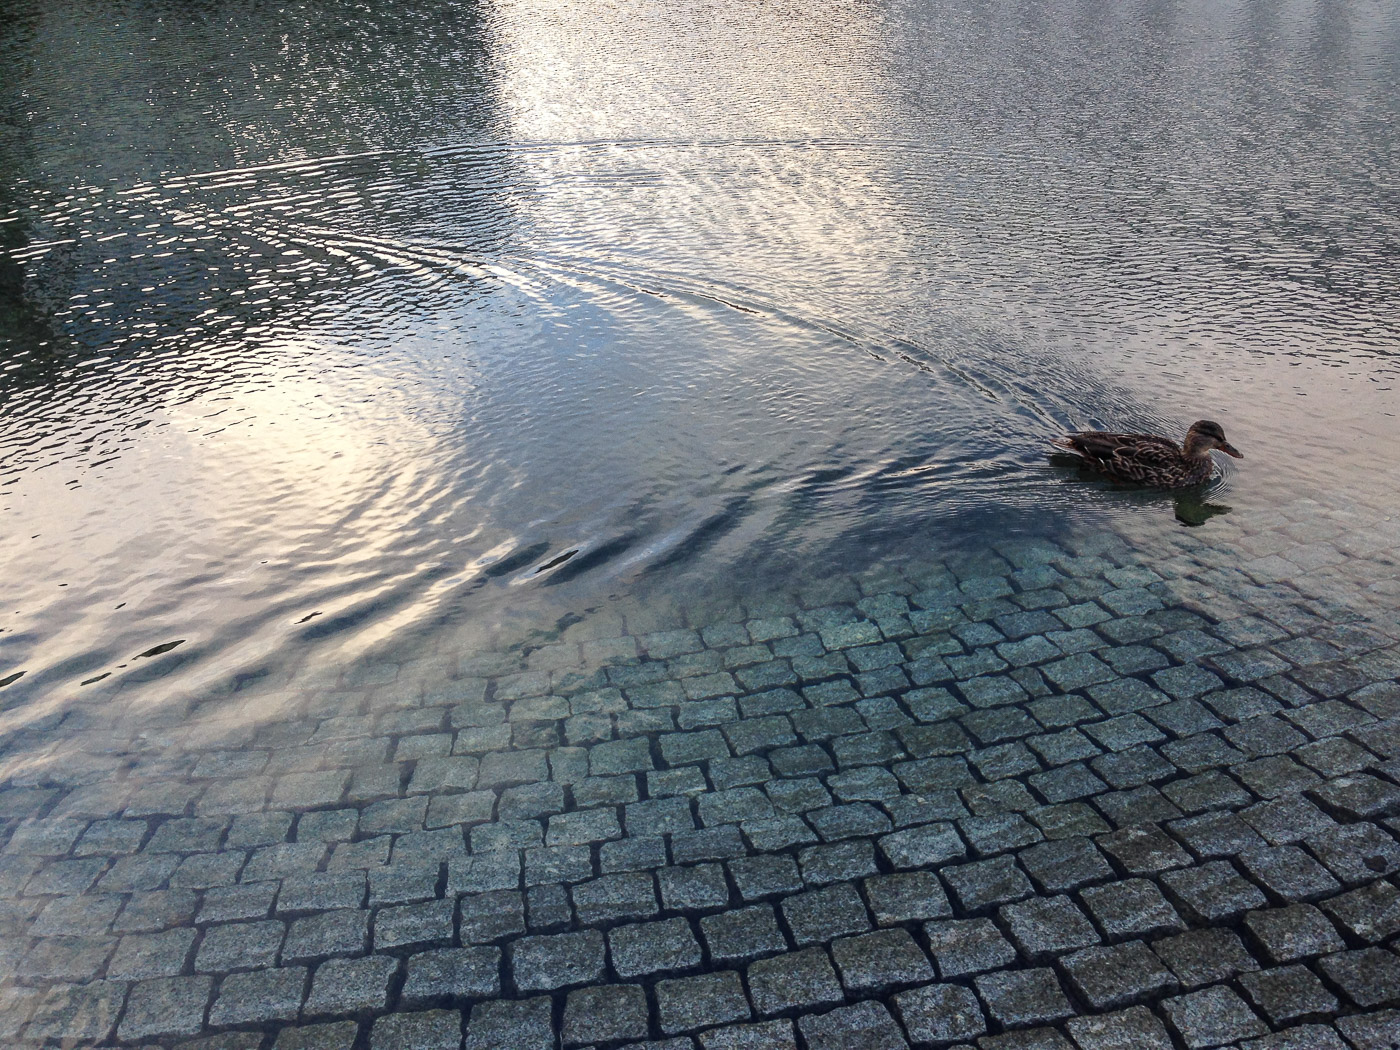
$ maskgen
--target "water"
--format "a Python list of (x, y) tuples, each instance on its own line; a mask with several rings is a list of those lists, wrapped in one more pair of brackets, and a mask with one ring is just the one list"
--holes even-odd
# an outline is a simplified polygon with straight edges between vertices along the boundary
[(372, 652), (439, 653), (443, 631), (508, 647), (613, 604), (740, 597), (997, 539), (1123, 528), (1145, 546), (1179, 525), (1171, 498), (1114, 490), (1048, 464), (1045, 440), (1060, 429), (1098, 426), (1180, 433), (1194, 418), (1216, 418), (1246, 460), (1224, 465), (1202, 533), (1296, 499), (1391, 501), (1400, 472), (1395, 382), (1400, 371), (1400, 11), (1377, 3), (729, 4), (416, 4), (10, 3), (1, 22), (0, 363), (0, 733), (45, 725), (85, 701), (150, 713), (177, 702), (215, 705), (251, 682), (335, 675)]

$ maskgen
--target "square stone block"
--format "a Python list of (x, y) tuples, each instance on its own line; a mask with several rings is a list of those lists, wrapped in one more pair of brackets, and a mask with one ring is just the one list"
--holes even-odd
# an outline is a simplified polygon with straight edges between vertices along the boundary
[(1400, 1005), (1400, 960), (1394, 953), (1378, 948), (1367, 948), (1325, 956), (1318, 964), (1329, 979), (1336, 984), (1353, 1003), (1364, 1008)]
[(1042, 959), (1099, 943), (1099, 937), (1093, 926), (1069, 896), (1036, 898), (1004, 906), (997, 914), (1022, 953), (1029, 959)]
[[(1274, 1026), (1278, 1026), (1310, 1017), (1319, 1017), (1335, 1013), (1339, 1005), (1337, 1000), (1305, 966), (1295, 965), (1242, 974), (1238, 982), (1256, 1008), (1260, 1010)], [(1400, 972), (1400, 961), (1391, 959), (1397, 963), (1396, 970)], [(1395, 993), (1400, 996), (1400, 986)]]
[(224, 979), (209, 1018), (210, 1025), (233, 1025), (295, 1020), (299, 1013), (307, 978), (307, 970), (303, 967), (290, 967), (281, 969), (236, 973)]
[(420, 1007), (444, 996), (458, 1000), (490, 998), (499, 994), (501, 951), (494, 947), (466, 947), (433, 950), (410, 956), (407, 963), (407, 975), (401, 995), (404, 1005)]
[[(402, 1012), (380, 1017), (374, 1022), (370, 1032), (370, 1050), (460, 1050), (462, 1043), (462, 1014), (455, 1010), (435, 1010), (418, 1012)], [(529, 1044), (523, 1041), (509, 1045), (525, 1050)], [(505, 1050), (505, 1046), (493, 1046), (491, 1050)]]
[(882, 1003), (866, 1001), (849, 1006), (841, 1007), (824, 1014), (808, 1015), (799, 1018), (798, 1025), (809, 1050), (907, 1050), (908, 1045), (899, 1027)]
[(1181, 918), (1162, 895), (1156, 885), (1144, 879), (1131, 879), (1086, 889), (1081, 894), (1081, 899), (1109, 941), (1157, 933), (1174, 932), (1185, 928)]
[(932, 873), (919, 871), (875, 876), (864, 881), (864, 891), (878, 925), (893, 925), (911, 921), (951, 917), (952, 909), (943, 887)]
[(398, 959), (387, 956), (373, 956), (359, 959), (332, 959), (320, 965), (314, 975), (311, 992), (304, 1007), (304, 1015), (311, 1016), (322, 1014), (341, 1015), (384, 1010), (387, 1006), (389, 985), (398, 970)]
[(763, 904), (707, 916), (700, 920), (701, 931), (713, 959), (721, 961), (750, 959), (787, 950), (788, 944), (777, 924), (776, 916), (771, 905)]
[(747, 972), (748, 984), (754, 1007), (761, 1014), (782, 1013), (795, 1008), (805, 1009), (842, 1003), (844, 996), (840, 982), (825, 951), (819, 948), (811, 948), (759, 961), (750, 965)]
[(1008, 965), (1016, 959), (1016, 950), (1001, 934), (995, 925), (988, 919), (968, 919), (927, 923), (924, 928), (932, 953), (937, 963), (940, 975), (946, 979), (999, 968)]
[(1142, 941), (1134, 941), (1108, 947), (1092, 947), (1068, 956), (1061, 962), (1071, 981), (1086, 1002), (1096, 1010), (1115, 1009), (1177, 988), (1177, 980), (1157, 956)]
[(1165, 1027), (1146, 1007), (1137, 1006), (1115, 1013), (1073, 1018), (1066, 1025), (1080, 1050), (1172, 1050), (1173, 1043)]
[(1072, 1015), (1073, 1011), (1065, 997), (1053, 970), (1046, 968), (1002, 971), (980, 975), (974, 979), (979, 994), (985, 1003), (989, 1014), (1000, 1023), (1010, 1028), (1050, 1023)]
[(523, 991), (553, 990), (571, 985), (593, 983), (603, 976), (605, 948), (603, 934), (592, 930), (564, 934), (524, 937), (508, 945), (508, 954), (516, 986)]
[(1190, 1050), (1211, 1047), (1264, 1034), (1268, 1029), (1261, 1019), (1228, 987), (1216, 986), (1211, 988), (1164, 1000), (1161, 1006), (1169, 1021)]
[(1269, 958), (1276, 963), (1286, 963), (1310, 956), (1344, 950), (1345, 943), (1332, 923), (1314, 905), (1299, 905), (1251, 912), (1245, 916), (1245, 925)]
[(639, 985), (608, 985), (573, 990), (567, 995), (563, 1019), (563, 1040), (565, 1047), (593, 1043), (606, 1043), (630, 1039), (645, 1039), (648, 1034), (648, 1007), (645, 993)]
[(660, 1024), (664, 1033), (671, 1034), (746, 1020), (752, 1015), (738, 973), (731, 971), (720, 971), (702, 975), (658, 982), (655, 992)]
[(923, 951), (904, 928), (880, 931), (855, 937), (838, 939), (832, 942), (831, 952), (847, 990), (852, 993), (880, 991), (894, 987), (934, 980), (934, 971)]
[(697, 967), (702, 962), (702, 952), (688, 921), (682, 917), (662, 921), (625, 925), (613, 928), (607, 935), (609, 950), (614, 970), (624, 978)]

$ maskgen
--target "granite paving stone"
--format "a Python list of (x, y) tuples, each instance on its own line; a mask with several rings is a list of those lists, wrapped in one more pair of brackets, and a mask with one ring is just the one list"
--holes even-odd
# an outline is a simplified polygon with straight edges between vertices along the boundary
[(689, 969), (699, 966), (702, 960), (701, 948), (688, 921), (681, 917), (654, 922), (623, 925), (614, 928), (606, 934), (612, 967), (621, 977), (628, 978), (668, 971)]
[(924, 924), (924, 933), (931, 953), (936, 961), (939, 975), (944, 978), (955, 978), (1006, 966), (1016, 959), (1017, 951), (989, 919), (956, 919)]
[(1093, 926), (1071, 899), (1065, 895), (1033, 899), (1004, 906), (997, 912), (1000, 923), (1026, 958), (1033, 960), (1042, 959), (1099, 943), (1099, 937)]
[(562, 1036), (565, 1047), (591, 1043), (609, 1043), (624, 1040), (645, 1038), (649, 1032), (647, 998), (641, 986), (622, 984), (576, 989), (568, 993), (564, 1007)]
[(799, 1018), (798, 1027), (809, 1050), (907, 1050), (908, 1045), (898, 1024), (883, 1004), (865, 1001), (820, 1014), (808, 1014)]
[(878, 839), (879, 850), (895, 869), (924, 869), (966, 857), (967, 848), (954, 826), (947, 823), (934, 823), (887, 834)]
[(1079, 1050), (1172, 1050), (1173, 1046), (1170, 1036), (1160, 1020), (1142, 1005), (1107, 1014), (1077, 1017), (1068, 1021), (1066, 1026)]
[(1232, 990), (1224, 986), (1216, 986), (1164, 1000), (1162, 1010), (1189, 1049), (1213, 1047), (1267, 1033), (1267, 1026)]
[(723, 869), (719, 864), (710, 863), (680, 867), (659, 867), (656, 873), (662, 906), (669, 910), (701, 910), (725, 907), (729, 902), (730, 893)]
[[(369, 936), (370, 912), (363, 910), (334, 910), (294, 920), (289, 926), (281, 951), (281, 962), (302, 962), (335, 955), (353, 955), (363, 953), (367, 947)], [(376, 926), (385, 919), (387, 909), (376, 914)]]
[(790, 856), (780, 855), (747, 857), (728, 861), (727, 868), (744, 901), (750, 901), (780, 894), (788, 894), (803, 888), (800, 873), (796, 863)]
[(738, 973), (730, 969), (695, 976), (659, 981), (654, 989), (660, 1027), (664, 1033), (671, 1034), (750, 1019), (751, 1011)]
[(1000, 905), (1032, 896), (1034, 888), (1011, 856), (1004, 856), (990, 860), (942, 868), (941, 874), (961, 908), (968, 912), (988, 911)]
[(1038, 1027), (1007, 1032), (997, 1035), (985, 1036), (978, 1040), (978, 1050), (1074, 1050), (1070, 1042), (1053, 1027)]
[(868, 878), (862, 884), (866, 900), (878, 926), (886, 926), (915, 921), (951, 917), (952, 909), (946, 893), (936, 877), (931, 872), (902, 872)]
[[(115, 1028), (130, 986), (124, 982), (104, 980), (82, 985), (55, 985), (40, 994), (38, 990), (8, 989), (0, 993), (0, 1038), (13, 1039), (23, 1027), (27, 1041), (54, 1041), (63, 1046), (88, 1045), (107, 1041)], [(136, 1004), (127, 1006), (127, 1013), (134, 1018), (125, 1038), (141, 1038), (168, 1027), (187, 1033), (192, 1025), (197, 1032), (202, 1017), (204, 1000), (192, 993), (183, 997), (171, 990), (155, 997), (147, 987)]]
[(1009, 1028), (1025, 1027), (1057, 1021), (1072, 1015), (1073, 1011), (1053, 970), (1048, 967), (1022, 970), (1008, 970), (979, 975), (973, 980), (990, 1017)]
[(1255, 1007), (1275, 1026), (1282, 1025), (1335, 1012), (1338, 1006), (1337, 998), (1326, 990), (1315, 974), (1301, 964), (1244, 973), (1238, 983)]
[(819, 948), (808, 948), (798, 951), (770, 957), (750, 964), (746, 972), (747, 984), (754, 1009), (761, 1015), (772, 1015), (796, 1009), (807, 1009), (840, 1004), (845, 999), (842, 987), (826, 951)]
[(1081, 892), (1081, 900), (1108, 940), (1118, 940), (1156, 933), (1177, 931), (1185, 928), (1185, 924), (1154, 883), (1143, 879), (1130, 879), (1101, 886), (1087, 888)]
[(1240, 815), (1248, 823), (1271, 845), (1275, 846), (1295, 843), (1312, 834), (1334, 826), (1335, 822), (1313, 803), (1301, 796), (1286, 796), (1280, 799), (1261, 803), (1243, 810)]
[(1091, 839), (1079, 836), (1073, 836), (1039, 844), (1019, 852), (1016, 859), (1041, 889), (1048, 893), (1062, 892), (1114, 878), (1113, 868)]
[[(395, 948), (433, 948), (453, 944), (455, 900), (429, 900), (420, 904), (403, 904), (378, 910), (374, 917), (374, 950), (380, 952)], [(289, 958), (308, 958), (304, 949)], [(293, 924), (293, 931), (287, 933), (288, 946), (296, 929)], [(287, 948), (282, 954), (287, 957)]]
[(515, 985), (521, 991), (547, 991), (568, 986), (595, 982), (603, 976), (605, 951), (603, 933), (591, 930), (553, 935), (524, 937), (510, 943), (507, 952)]
[(815, 886), (858, 878), (876, 873), (878, 869), (874, 847), (868, 840), (850, 840), (831, 844), (810, 847), (799, 852), (799, 861), (804, 884)]
[[(369, 1050), (460, 1050), (462, 1043), (462, 1023), (460, 1013), (452, 1010), (430, 1010), (428, 1011), (398, 1012), (377, 1018), (370, 1027)], [(494, 1050), (505, 1050), (506, 1046), (518, 1047), (522, 1050), (532, 1046), (526, 1033), (517, 1031), (513, 1035), (522, 1037), (511, 1043), (480, 1044)], [(537, 1040), (532, 1047), (544, 1050)]]
[[(463, 944), (484, 944), (515, 934), (523, 933), (525, 929), (525, 904), (523, 895), (514, 889), (465, 895), (458, 900), (458, 936)], [(380, 936), (379, 919), (387, 914), (392, 917), (384, 928), (386, 943), (400, 946), (404, 944), (429, 945), (436, 941), (452, 940), (451, 901), (433, 901), (413, 907), (423, 910), (415, 914), (408, 914), (396, 921), (393, 916), (397, 909), (383, 909), (376, 919), (376, 939)], [(400, 937), (413, 938), (402, 942)]]
[(309, 971), (304, 967), (286, 967), (231, 974), (222, 981), (215, 1001), (209, 1012), (209, 1024), (218, 1026), (295, 1020), (299, 1014)]
[(1246, 949), (1238, 934), (1231, 930), (1219, 929), (1202, 929), (1156, 940), (1152, 944), (1153, 950), (1168, 966), (1185, 987), (1192, 988), (1230, 979), (1238, 974), (1258, 969), (1260, 964)]
[[(201, 905), (196, 916), (196, 923), (213, 923), (266, 918), (271, 912), (279, 884), (275, 881), (211, 889), (203, 893)], [(194, 891), (182, 890), (177, 892), (188, 895), (192, 900), (195, 896)]]
[(788, 950), (787, 941), (778, 925), (776, 915), (771, 905), (761, 904), (706, 916), (699, 921), (701, 934), (711, 958), (718, 962), (730, 962), (757, 958), (765, 955)]
[(1243, 1050), (1351, 1050), (1332, 1027), (1320, 1024), (1302, 1024), (1273, 1034), (1246, 1041), (1241, 1046)]
[(1378, 880), (1370, 884), (1321, 902), (1319, 906), (1348, 934), (1365, 944), (1376, 944), (1400, 932), (1400, 891), (1387, 881)]
[(1063, 958), (1062, 966), (1070, 981), (1086, 1002), (1096, 1010), (1113, 1009), (1153, 998), (1165, 992), (1177, 989), (1177, 980), (1157, 956), (1141, 941), (1132, 941), (1117, 945), (1087, 948)]
[(18, 966), (16, 970), (31, 979), (62, 981), (86, 981), (96, 977), (117, 946), (118, 940), (113, 937), (84, 937), (62, 936), (41, 939), (35, 942)]
[(575, 911), (581, 923), (590, 924), (649, 918), (658, 912), (654, 878), (651, 872), (631, 872), (608, 875), (572, 886), (570, 891)]
[[(112, 932), (117, 933), (152, 932), (176, 926), (192, 924), (199, 904), (199, 896), (187, 888), (130, 894), (122, 910), (112, 924)], [(211, 899), (206, 895), (206, 903)]]
[(166, 1036), (194, 1035), (203, 1027), (212, 985), (211, 978), (199, 976), (177, 976), (140, 982), (131, 987), (118, 1031), (119, 1037), (124, 1041), (134, 1041)]
[(1355, 886), (1371, 882), (1379, 875), (1388, 875), (1400, 870), (1400, 843), (1375, 824), (1360, 823), (1331, 827), (1306, 837), (1303, 842), (1307, 849), (1322, 862), (1334, 876), (1347, 886)]
[[(1118, 829), (1131, 829), (1139, 825), (1164, 822), (1183, 816), (1182, 811), (1154, 786), (1145, 785), (1130, 789), (1102, 794), (1093, 798), (1093, 803)], [(1171, 850), (1167, 847), (1167, 853), (1157, 855), (1153, 860), (1169, 866), (1177, 861), (1171, 858)], [(1143, 868), (1144, 872), (1162, 869), (1158, 868)]]
[(1292, 501), (1142, 543), (1104, 532), (898, 561), (873, 572), (693, 606), (622, 597), (518, 651), (396, 652), (352, 668), (306, 667), (291, 694), (271, 676), (232, 691), (270, 702), (265, 720), (179, 717), (108, 731), (120, 691), (25, 730), (24, 746), (79, 748), (81, 763), (0, 781), (0, 1042), (40, 1045), (140, 1044), (208, 1050), (379, 1050), (436, 1047), (689, 1050), (977, 1044), (979, 1050), (1180, 1046), (1278, 1050), (1366, 1050), (1396, 1042), (1400, 923), (1400, 639), (1386, 617), (1400, 531), (1373, 508)]
[(401, 994), (401, 1001), (408, 1006), (424, 1006), (445, 998), (460, 999), (476, 999), (491, 998), (500, 994), (500, 976), (501, 950), (494, 947), (482, 946), (431, 950), (412, 955), (407, 960), (406, 975)]
[(1286, 845), (1271, 848), (1250, 850), (1240, 855), (1239, 860), (1246, 874), (1264, 889), (1282, 901), (1295, 902), (1315, 900), (1337, 893), (1342, 887), (1319, 863), (1297, 846)]
[(187, 928), (149, 934), (131, 934), (123, 937), (107, 964), (105, 977), (110, 980), (138, 980), (155, 977), (176, 976), (182, 973), (195, 939), (195, 930)]
[(831, 943), (831, 953), (847, 991), (854, 994), (882, 991), (893, 987), (927, 982), (934, 979), (934, 971), (926, 956), (907, 931), (901, 928), (881, 931), (850, 938), (839, 938)]
[(1198, 867), (1173, 870), (1162, 875), (1161, 884), (1181, 911), (1194, 922), (1202, 924), (1224, 924), (1245, 911), (1262, 907), (1268, 903), (1265, 896), (1256, 886), (1242, 878), (1231, 864), (1224, 860), (1209, 862)]
[[(702, 1050), (796, 1050), (797, 1046), (793, 1022), (786, 1018), (767, 1021), (721, 1027), (702, 1032), (698, 1036)], [(694, 1044), (686, 1038), (646, 1044), (644, 1050), (692, 1050)], [(643, 1050), (644, 1044), (635, 1044), (636, 1050)]]
[(939, 1045), (976, 1038), (986, 1032), (987, 1026), (980, 1002), (971, 990), (960, 985), (935, 983), (901, 993), (893, 997), (894, 1008), (910, 1039), (917, 1045), (934, 1044)]
[(1382, 1010), (1344, 1017), (1336, 1021), (1336, 1026), (1345, 1036), (1350, 1045), (1358, 1050), (1386, 1050), (1400, 1043), (1400, 1010)]
[(306, 1016), (365, 1013), (384, 1010), (388, 1006), (389, 987), (399, 968), (398, 959), (388, 956), (374, 956), (354, 959), (332, 959), (317, 967), (313, 976), (311, 990), (302, 1010)]
[(1337, 953), (1322, 958), (1317, 965), (1332, 983), (1354, 1004), (1363, 1008), (1400, 1005), (1400, 959), (1393, 952), (1373, 947)]
[(1346, 946), (1333, 923), (1313, 905), (1301, 904), (1250, 912), (1244, 917), (1245, 926), (1268, 959), (1279, 964), (1342, 950)]
[(870, 928), (869, 914), (854, 885), (842, 883), (822, 889), (807, 891), (784, 898), (780, 904), (783, 918), (798, 946), (828, 942), (839, 936), (864, 932)]

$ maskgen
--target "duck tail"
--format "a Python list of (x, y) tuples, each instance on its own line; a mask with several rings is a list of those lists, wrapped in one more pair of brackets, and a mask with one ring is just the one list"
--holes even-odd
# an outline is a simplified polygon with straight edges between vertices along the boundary
[(1064, 436), (1058, 436), (1050, 439), (1050, 444), (1058, 448), (1081, 455), (1083, 454), (1083, 450), (1078, 447), (1071, 436), (1066, 435)]

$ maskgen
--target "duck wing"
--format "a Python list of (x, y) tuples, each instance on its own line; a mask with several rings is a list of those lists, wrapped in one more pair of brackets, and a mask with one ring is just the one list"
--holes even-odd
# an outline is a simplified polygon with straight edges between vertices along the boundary
[(1155, 483), (1181, 472), (1183, 467), (1183, 453), (1177, 445), (1168, 439), (1151, 435), (1089, 431), (1069, 434), (1053, 442), (1059, 447), (1078, 453), (1093, 466), (1108, 476), (1128, 481)]

